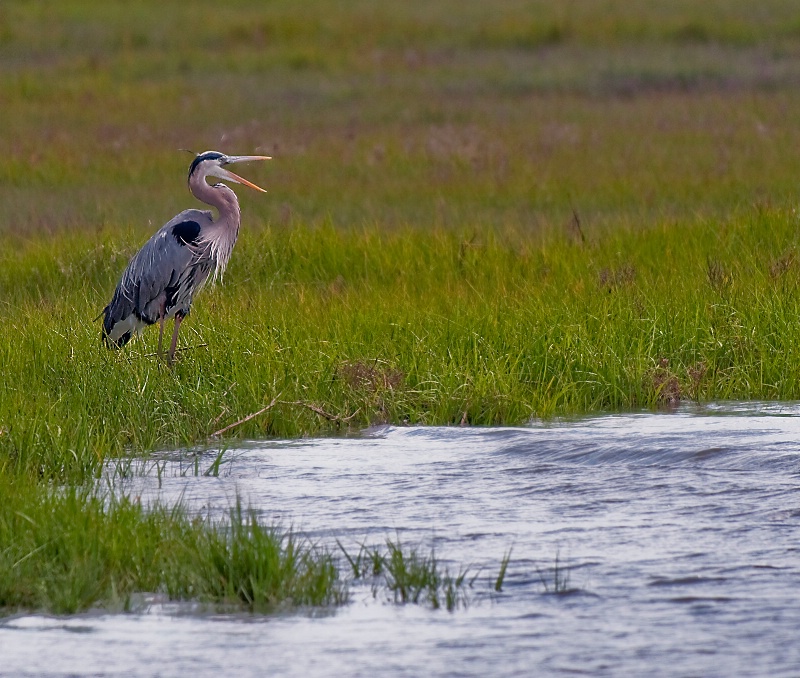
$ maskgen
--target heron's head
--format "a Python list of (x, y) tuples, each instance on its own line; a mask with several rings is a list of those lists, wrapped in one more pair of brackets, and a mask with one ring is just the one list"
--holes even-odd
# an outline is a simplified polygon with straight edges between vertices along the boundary
[(201, 179), (211, 176), (241, 184), (262, 192), (267, 191), (225, 168), (228, 165), (236, 163), (271, 159), (271, 156), (230, 156), (214, 151), (206, 151), (196, 156), (189, 169), (189, 182), (195, 177)]

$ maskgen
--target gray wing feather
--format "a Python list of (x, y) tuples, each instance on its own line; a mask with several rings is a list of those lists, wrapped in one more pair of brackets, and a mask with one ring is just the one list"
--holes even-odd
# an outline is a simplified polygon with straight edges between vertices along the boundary
[[(187, 313), (192, 292), (206, 280), (212, 264), (202, 265), (203, 253), (190, 245), (182, 242), (172, 234), (174, 227), (186, 222), (194, 222), (202, 228), (212, 223), (212, 212), (200, 210), (186, 210), (175, 217), (152, 236), (132, 258), (122, 275), (111, 302), (104, 310), (104, 335), (117, 344), (121, 339), (115, 335), (114, 326), (121, 322), (126, 323), (132, 314), (142, 324), (152, 324), (158, 320), (161, 305), (168, 290), (176, 290), (189, 283), (193, 284), (187, 297), (185, 293), (177, 302), (186, 307), (181, 309)], [(126, 343), (131, 333), (122, 338), (122, 343)]]

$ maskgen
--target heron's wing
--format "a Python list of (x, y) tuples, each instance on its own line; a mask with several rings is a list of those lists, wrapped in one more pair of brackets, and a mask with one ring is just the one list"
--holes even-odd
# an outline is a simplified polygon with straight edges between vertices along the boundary
[(181, 274), (189, 268), (193, 259), (193, 253), (182, 236), (173, 234), (173, 229), (180, 229), (184, 232), (199, 231), (199, 225), (193, 221), (186, 221), (171, 227), (164, 227), (148, 241), (131, 261), (123, 276), (121, 283), (124, 293), (133, 300), (135, 308), (146, 322), (157, 321), (164, 293), (167, 289), (176, 285)]
[(177, 288), (182, 280), (195, 269), (198, 262), (198, 252), (194, 246), (199, 239), (203, 227), (211, 223), (211, 212), (196, 210), (187, 210), (174, 218), (152, 236), (130, 261), (120, 280), (111, 303), (105, 309), (104, 329), (109, 337), (114, 338), (114, 327), (117, 323), (127, 322), (131, 316), (145, 324), (152, 324), (158, 320), (161, 304), (165, 302), (168, 292)]

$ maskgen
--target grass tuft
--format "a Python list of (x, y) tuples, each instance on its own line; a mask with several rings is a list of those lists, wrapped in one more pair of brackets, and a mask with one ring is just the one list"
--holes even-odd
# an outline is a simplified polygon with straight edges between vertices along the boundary
[(501, 592), (507, 571), (508, 566), (510, 562), (511, 557), (512, 549), (509, 549), (504, 555), (501, 564), (498, 576), (495, 582), (494, 589), (497, 592)]
[(395, 604), (425, 604), (434, 609), (443, 608), (451, 612), (468, 605), (467, 587), (472, 585), (472, 581), (467, 581), (468, 568), (460, 570), (457, 575), (451, 575), (447, 568), (442, 570), (433, 550), (427, 555), (421, 555), (417, 547), (405, 548), (399, 540), (386, 539), (386, 550), (377, 546), (371, 547), (362, 544), (354, 557), (341, 544), (337, 542), (350, 566), (354, 579), (371, 579), (373, 595), (377, 596), (380, 591), (385, 590)]
[(551, 594), (562, 595), (575, 592), (577, 589), (570, 586), (570, 569), (561, 564), (559, 558), (560, 553), (557, 553), (550, 573), (543, 572), (537, 567), (537, 572), (546, 594)]
[(204, 571), (198, 587), (200, 597), (224, 601), (240, 601), (253, 611), (273, 610), (282, 604), (318, 606), (343, 603), (346, 599), (346, 589), (338, 578), (338, 572), (330, 554), (312, 546), (303, 544), (293, 533), (261, 526), (254, 511), (244, 511), (238, 501), (225, 524), (217, 525), (207, 535), (207, 556), (203, 562)]
[(216, 522), (191, 517), (179, 507), (144, 507), (130, 497), (117, 498), (83, 489), (65, 488), (56, 493), (37, 485), (29, 486), (0, 479), (0, 490), (5, 500), (0, 504), (0, 613), (7, 614), (19, 610), (43, 610), (59, 613), (72, 613), (98, 606), (113, 610), (126, 610), (134, 593), (160, 594), (174, 600), (193, 600), (215, 605), (237, 605), (253, 611), (269, 611), (280, 607), (302, 605), (337, 605), (346, 601), (347, 592), (330, 554), (279, 528), (264, 528), (253, 511), (244, 511), (238, 502), (225, 521)]

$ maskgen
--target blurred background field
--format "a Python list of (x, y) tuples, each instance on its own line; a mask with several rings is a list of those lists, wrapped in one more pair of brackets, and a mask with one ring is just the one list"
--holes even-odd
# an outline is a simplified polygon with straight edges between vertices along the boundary
[(587, 231), (607, 225), (645, 226), (656, 220), (727, 214), (758, 204), (792, 205), (800, 168), (795, 110), (800, 99), (800, 8), (789, 0), (692, 2), (504, 0), (492, 3), (448, 0), (381, 3), (364, 1), (262, 2), (44, 2), (31, 0), (4, 4), (0, 11), (0, 105), (3, 131), (0, 137), (0, 230), (12, 234), (80, 228), (136, 229), (138, 237), (148, 233), (190, 202), (183, 183), (188, 157), (179, 148), (272, 153), (276, 161), (256, 173), (270, 190), (269, 200), (244, 197), (246, 234), (261, 226), (332, 223), (338, 227), (514, 227), (529, 231), (565, 228), (575, 209)]

